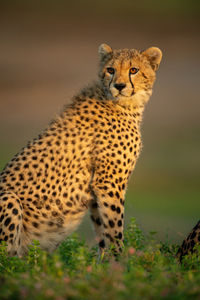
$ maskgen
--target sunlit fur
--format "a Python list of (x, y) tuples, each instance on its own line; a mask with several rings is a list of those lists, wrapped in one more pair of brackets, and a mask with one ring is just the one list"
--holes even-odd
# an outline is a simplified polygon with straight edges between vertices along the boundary
[[(153, 47), (148, 49), (147, 51), (141, 52), (134, 49), (130, 49), (115, 50), (109, 49), (107, 45), (103, 44), (101, 47), (105, 50), (104, 53), (100, 47), (100, 67), (99, 76), (107, 98), (117, 101), (121, 104), (128, 105), (144, 105), (148, 101), (152, 91), (153, 84), (155, 80), (155, 70), (158, 66), (160, 62), (162, 56), (161, 51), (157, 48)], [(125, 84), (126, 86), (121, 92), (115, 88), (115, 84)], [(130, 74), (130, 69), (134, 67), (139, 71), (135, 74)], [(111, 67), (114, 68), (115, 71), (113, 75), (106, 70)], [(154, 56), (150, 56), (149, 53), (151, 53), (152, 49), (154, 49)], [(157, 65), (154, 69), (152, 63), (153, 62), (154, 66)]]
[[(20, 151), (5, 167), (0, 175), (0, 240), (7, 243), (7, 249), (10, 255), (22, 255), (26, 253), (32, 240), (38, 240), (43, 249), (51, 251), (71, 233), (77, 228), (89, 208), (101, 252), (112, 243), (118, 253), (122, 250), (123, 238), (125, 194), (129, 179), (140, 153), (141, 145), (140, 123), (142, 119), (142, 111), (151, 94), (156, 71), (161, 59), (161, 51), (157, 48), (150, 48), (144, 52), (133, 50), (112, 50), (110, 46), (104, 44), (99, 47), (100, 60), (99, 69), (99, 77), (97, 81), (77, 94), (58, 117), (36, 138)], [(120, 95), (115, 87), (116, 82), (126, 84)], [(130, 67), (135, 67), (139, 70), (136, 75), (131, 75), (131, 84), (129, 74)], [(112, 77), (107, 71), (107, 67), (115, 67), (115, 72)]]

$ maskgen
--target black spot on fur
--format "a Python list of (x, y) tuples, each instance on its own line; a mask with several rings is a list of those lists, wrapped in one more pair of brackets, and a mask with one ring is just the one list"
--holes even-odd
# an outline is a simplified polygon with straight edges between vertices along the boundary
[(18, 209), (14, 208), (12, 211), (13, 214), (16, 215), (18, 214)]
[(105, 248), (105, 241), (103, 240), (102, 239), (99, 243), (99, 247), (101, 248)]
[(4, 225), (7, 226), (10, 224), (11, 220), (11, 218), (9, 217), (5, 220)]
[(13, 231), (15, 228), (15, 224), (14, 223), (9, 226), (9, 231)]
[(115, 225), (113, 221), (111, 220), (109, 220), (109, 224), (112, 229)]

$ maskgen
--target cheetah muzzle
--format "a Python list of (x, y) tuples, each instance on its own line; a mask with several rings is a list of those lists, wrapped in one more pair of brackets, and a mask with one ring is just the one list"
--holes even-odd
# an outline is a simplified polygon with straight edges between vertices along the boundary
[(140, 125), (144, 108), (150, 97), (158, 68), (162, 57), (161, 51), (157, 47), (152, 47), (143, 52), (132, 49), (112, 50), (110, 46), (103, 44), (99, 48), (99, 76), (96, 82), (80, 91), (65, 108), (61, 114), (36, 138), (20, 151), (5, 167), (0, 175), (0, 241), (5, 241), (10, 255), (24, 255), (33, 239), (38, 240), (42, 248), (51, 251), (72, 232), (77, 228), (86, 212), (89, 208), (101, 251), (113, 243), (117, 252), (121, 251), (123, 243), (124, 207), (125, 192), (129, 178), (135, 166), (141, 148)]

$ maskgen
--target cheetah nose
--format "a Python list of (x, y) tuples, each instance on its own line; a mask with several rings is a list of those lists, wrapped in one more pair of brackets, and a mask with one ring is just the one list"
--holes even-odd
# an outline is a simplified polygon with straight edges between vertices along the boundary
[(114, 86), (115, 88), (121, 92), (124, 88), (125, 88), (126, 84), (122, 83), (117, 84), (117, 82)]

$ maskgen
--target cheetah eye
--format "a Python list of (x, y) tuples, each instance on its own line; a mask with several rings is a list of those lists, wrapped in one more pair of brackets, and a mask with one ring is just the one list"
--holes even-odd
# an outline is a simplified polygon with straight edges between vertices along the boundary
[(111, 67), (108, 67), (107, 70), (108, 73), (113, 75), (115, 73), (115, 69)]
[(134, 67), (130, 69), (130, 74), (135, 74), (140, 70), (138, 69)]

